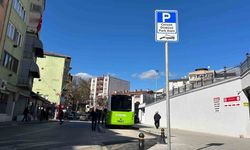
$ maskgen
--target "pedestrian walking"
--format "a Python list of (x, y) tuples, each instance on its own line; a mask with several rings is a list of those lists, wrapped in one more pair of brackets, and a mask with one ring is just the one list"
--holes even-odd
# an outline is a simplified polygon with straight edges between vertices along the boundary
[(104, 120), (106, 124), (106, 120), (107, 110), (105, 107), (102, 112), (102, 117), (101, 121), (102, 119), (102, 124), (104, 124)]
[(158, 129), (160, 125), (160, 121), (161, 117), (159, 113), (157, 111), (154, 116), (155, 126), (157, 129)]
[(45, 110), (45, 118), (48, 122), (49, 115), (49, 111), (48, 106)]
[(26, 107), (23, 112), (23, 116), (24, 114), (22, 121), (23, 123), (23, 121), (27, 122), (28, 121), (28, 117), (29, 111), (28, 107)]
[(29, 110), (30, 110), (30, 116), (31, 120), (35, 120), (35, 108), (33, 104), (34, 103), (32, 103)]
[(100, 124), (101, 117), (102, 113), (102, 110), (98, 109), (96, 109), (97, 119), (98, 124)]
[(93, 109), (95, 108), (92, 108), (91, 112), (90, 116), (91, 114), (92, 126), (92, 131), (95, 131), (96, 130), (97, 120), (97, 114), (96, 110)]
[(60, 109), (58, 115), (59, 120), (59, 124), (62, 125), (63, 123), (64, 113), (62, 109)]
[(44, 108), (42, 106), (40, 109), (40, 121), (43, 121), (45, 112), (44, 113)]

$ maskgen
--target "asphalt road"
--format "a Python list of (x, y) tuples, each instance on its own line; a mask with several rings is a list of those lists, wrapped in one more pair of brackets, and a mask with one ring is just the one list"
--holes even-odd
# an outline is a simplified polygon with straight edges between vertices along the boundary
[[(101, 126), (99, 131), (91, 131), (91, 126), (90, 122), (72, 121), (74, 122), (64, 122), (63, 126), (56, 122), (45, 123), (39, 124), (32, 124), (4, 127), (0, 127), (0, 150), (44, 150), (48, 149), (53, 150), (90, 150), (94, 149), (115, 150), (117, 149), (122, 150), (138, 150), (138, 137), (139, 131), (132, 129), (106, 129)], [(150, 135), (146, 135), (145, 144), (146, 149), (156, 144), (156, 140), (154, 136)]]

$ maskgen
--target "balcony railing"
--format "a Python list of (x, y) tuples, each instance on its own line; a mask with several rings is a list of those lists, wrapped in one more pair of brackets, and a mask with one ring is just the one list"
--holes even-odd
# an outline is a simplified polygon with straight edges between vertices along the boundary
[[(237, 77), (239, 77), (243, 75), (250, 70), (250, 57), (248, 54), (247, 57), (245, 61), (238, 66), (233, 67), (229, 68), (224, 68), (224, 70), (218, 71), (215, 72), (215, 75), (210, 78), (200, 78), (194, 82), (190, 81), (189, 82), (191, 83), (187, 84), (184, 84), (184, 86), (178, 87), (177, 88), (173, 87), (172, 90), (169, 91), (169, 94), (170, 98), (179, 95), (184, 94), (193, 90), (204, 87), (210, 85), (218, 83), (224, 81)], [(152, 97), (148, 98), (147, 99), (147, 104), (159, 101), (165, 100), (166, 96), (166, 94), (165, 93), (161, 94), (162, 95), (157, 94), (156, 98), (152, 99)]]
[[(235, 67), (226, 69), (223, 69), (225, 70), (215, 72), (215, 76), (210, 78), (201, 78), (195, 82), (191, 82), (187, 84), (184, 84), (184, 86), (178, 87), (177, 88), (173, 87), (172, 90), (169, 91), (169, 94), (170, 98), (181, 94), (184, 94), (190, 91), (200, 88), (217, 83), (223, 81), (231, 79), (236, 77), (242, 75), (241, 72), (241, 68), (238, 66)], [(156, 101), (158, 101), (165, 100), (166, 96), (166, 94), (164, 93), (161, 95), (158, 94), (156, 99), (153, 102), (152, 98), (148, 103), (152, 103)]]
[(250, 56), (248, 55), (247, 54), (247, 59), (242, 63), (240, 65), (241, 75), (242, 75), (247, 72), (250, 68)]

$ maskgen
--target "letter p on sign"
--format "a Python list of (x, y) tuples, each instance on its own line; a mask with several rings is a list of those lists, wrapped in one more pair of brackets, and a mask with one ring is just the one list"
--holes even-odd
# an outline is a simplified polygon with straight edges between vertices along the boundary
[(162, 13), (162, 18), (163, 22), (167, 22), (165, 21), (171, 18), (171, 17), (170, 13)]

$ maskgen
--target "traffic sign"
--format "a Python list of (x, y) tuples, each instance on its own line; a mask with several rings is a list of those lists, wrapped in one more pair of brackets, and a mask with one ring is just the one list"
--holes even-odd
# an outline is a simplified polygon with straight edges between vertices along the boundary
[(178, 41), (178, 12), (175, 10), (156, 10), (155, 13), (155, 40), (158, 41), (167, 42), (165, 41), (174, 42)]
[(240, 96), (231, 96), (233, 97), (228, 97), (224, 98), (224, 102), (231, 102), (240, 101)]

